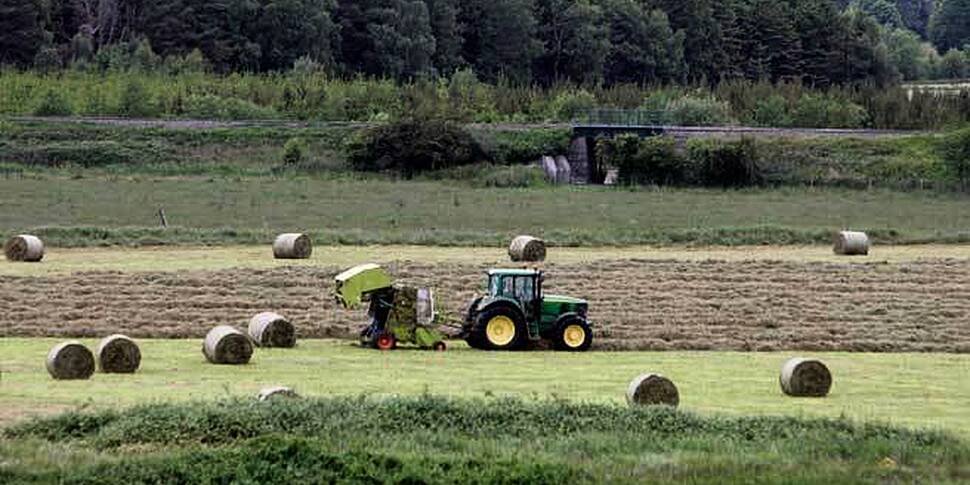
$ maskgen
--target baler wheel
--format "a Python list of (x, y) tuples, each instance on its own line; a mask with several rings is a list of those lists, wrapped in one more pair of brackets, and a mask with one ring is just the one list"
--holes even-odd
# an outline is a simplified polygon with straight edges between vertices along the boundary
[(437, 341), (439, 342), (435, 342), (433, 346), (433, 350), (437, 351), (442, 352), (447, 350), (447, 344), (443, 341)]
[(383, 333), (379, 335), (375, 341), (375, 347), (380, 350), (385, 351), (394, 349), (396, 346), (396, 339), (392, 334), (388, 333)]

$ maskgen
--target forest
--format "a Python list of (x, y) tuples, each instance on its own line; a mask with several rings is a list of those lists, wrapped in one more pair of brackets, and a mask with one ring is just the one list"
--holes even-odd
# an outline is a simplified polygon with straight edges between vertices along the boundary
[(638, 85), (712, 85), (735, 80), (802, 83), (817, 88), (849, 84), (890, 85), (906, 80), (967, 77), (970, 63), (970, 0), (346, 0), (0, 0), (0, 64), (45, 72), (67, 68), (90, 71), (130, 68), (134, 59), (175, 72), (193, 65), (215, 74), (284, 72), (296, 68), (322, 73), (331, 78), (376, 78), (407, 82), (451, 76), (457, 71), (469, 70), (486, 83), (540, 86), (568, 83), (587, 86)]

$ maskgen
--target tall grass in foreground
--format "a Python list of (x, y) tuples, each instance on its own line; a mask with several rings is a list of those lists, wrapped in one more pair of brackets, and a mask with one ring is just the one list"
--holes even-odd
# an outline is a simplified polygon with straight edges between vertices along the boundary
[(102, 450), (91, 463), (65, 469), (16, 461), (0, 464), (0, 476), (37, 482), (100, 483), (162, 482), (207, 483), (231, 479), (276, 484), (306, 478), (315, 483), (342, 480), (394, 483), (398, 482), (545, 483), (675, 481), (715, 483), (727, 481), (809, 483), (828, 481), (958, 481), (970, 464), (970, 447), (948, 435), (840, 420), (761, 417), (703, 417), (662, 407), (641, 409), (553, 400), (532, 402), (509, 398), (455, 400), (426, 395), (412, 398), (341, 398), (262, 403), (234, 400), (205, 404), (139, 406), (125, 411), (74, 412), (51, 418), (29, 421), (4, 430), (6, 443), (23, 443), (20, 453), (45, 449), (35, 439), (59, 443), (60, 453), (80, 453), (88, 449)]

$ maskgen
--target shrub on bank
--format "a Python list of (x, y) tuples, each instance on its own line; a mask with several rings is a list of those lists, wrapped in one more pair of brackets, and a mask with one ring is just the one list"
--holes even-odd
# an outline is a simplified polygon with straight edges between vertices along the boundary
[(441, 120), (407, 120), (391, 123), (366, 130), (352, 138), (347, 147), (349, 164), (356, 170), (378, 172), (394, 172), (409, 178), (419, 173), (467, 165), (478, 162), (487, 161), (488, 157), (476, 139), (465, 129), (459, 125)]

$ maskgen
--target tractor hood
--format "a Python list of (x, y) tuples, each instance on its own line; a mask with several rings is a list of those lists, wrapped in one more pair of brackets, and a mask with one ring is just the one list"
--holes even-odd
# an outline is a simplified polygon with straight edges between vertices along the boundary
[(544, 302), (549, 303), (569, 304), (573, 305), (584, 304), (588, 304), (587, 300), (567, 296), (551, 294), (544, 294), (543, 297)]

